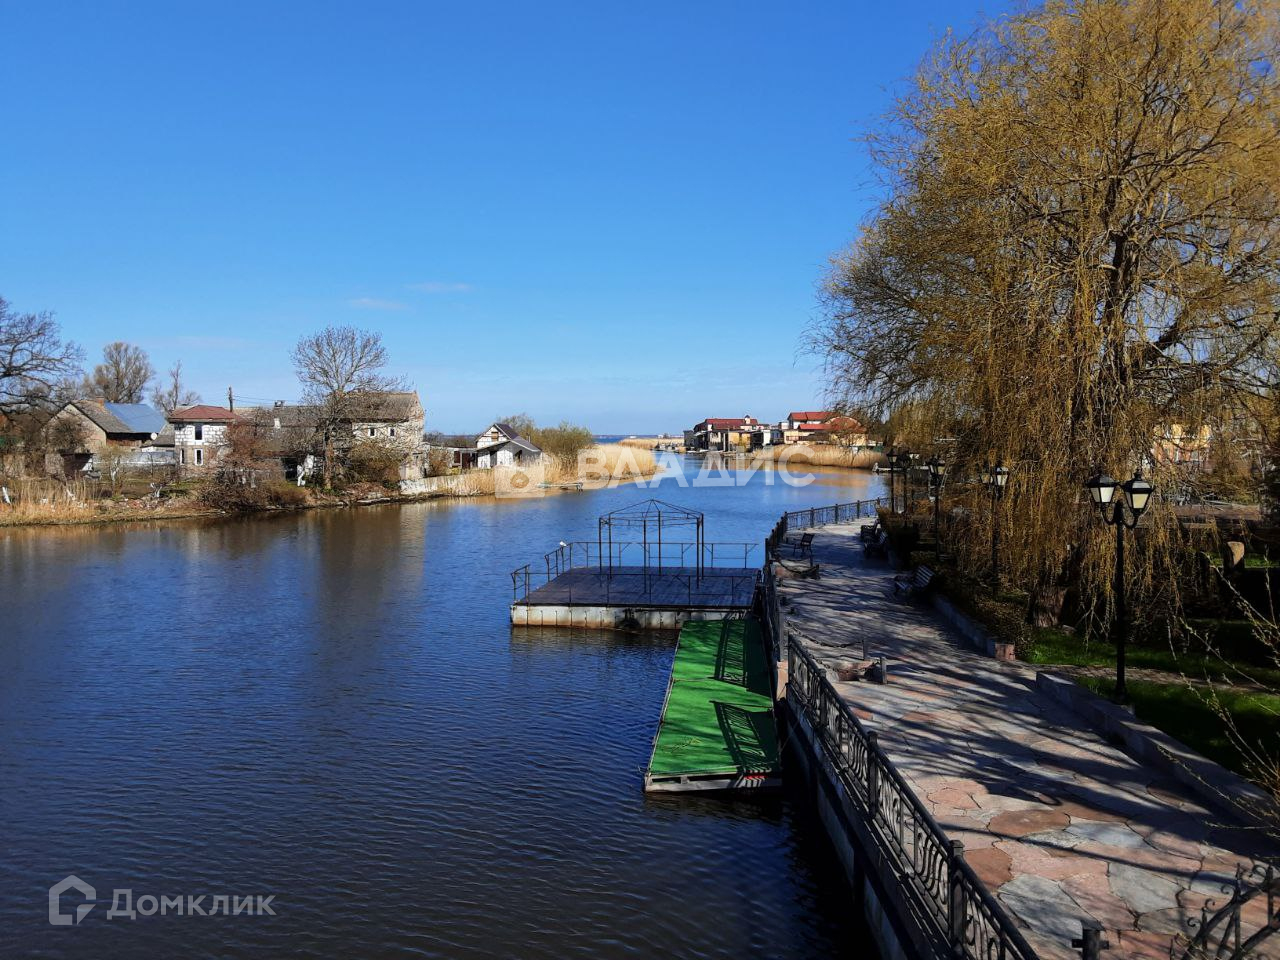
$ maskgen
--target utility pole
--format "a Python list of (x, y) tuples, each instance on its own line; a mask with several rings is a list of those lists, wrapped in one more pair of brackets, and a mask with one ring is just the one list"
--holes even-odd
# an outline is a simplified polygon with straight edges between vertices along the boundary
[(234, 401), (232, 388), (229, 386), (227, 392), (228, 411), (234, 412)]

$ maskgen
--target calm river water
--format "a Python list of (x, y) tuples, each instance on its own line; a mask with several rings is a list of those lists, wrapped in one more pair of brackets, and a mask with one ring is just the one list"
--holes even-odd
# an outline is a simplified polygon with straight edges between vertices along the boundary
[[(867, 474), (847, 473), (798, 489), (757, 476), (745, 486), (681, 488), (670, 477), (652, 492), (629, 487), (518, 502), (450, 502), (124, 528), (0, 531), (0, 956), (110, 957), (796, 957), (872, 954), (822, 833), (799, 797), (763, 801), (645, 800), (640, 784), (674, 652), (671, 640), (600, 633), (514, 633), (509, 625), (510, 571), (568, 539), (594, 539), (596, 515), (652, 495), (706, 512), (708, 540), (761, 540), (782, 510), (879, 495), (882, 482)], [(232, 896), (272, 896), (275, 915), (107, 917), (116, 887), (142, 897)], [(50, 926), (48, 887), (73, 874), (92, 885), (101, 901), (79, 925)], [(62, 898), (66, 912), (84, 901), (73, 891)]]

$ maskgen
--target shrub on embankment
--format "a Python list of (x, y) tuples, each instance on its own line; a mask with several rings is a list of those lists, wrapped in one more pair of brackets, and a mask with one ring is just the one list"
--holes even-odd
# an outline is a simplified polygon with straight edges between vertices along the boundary
[(224, 473), (210, 478), (201, 485), (197, 498), (202, 505), (210, 509), (231, 513), (244, 513), (277, 508), (298, 508), (310, 505), (310, 496), (306, 490), (283, 480), (247, 481), (233, 473)]

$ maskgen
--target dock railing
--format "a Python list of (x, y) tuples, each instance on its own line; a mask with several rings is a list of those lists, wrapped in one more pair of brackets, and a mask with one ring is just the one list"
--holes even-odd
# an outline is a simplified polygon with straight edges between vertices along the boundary
[[(702, 578), (732, 576), (754, 583), (758, 575), (755, 569), (760, 563), (758, 544), (742, 542), (704, 542), (699, 553), (699, 543), (681, 541), (643, 542), (631, 541), (600, 544), (593, 541), (577, 541), (561, 544), (558, 548), (545, 554), (541, 561), (527, 564), (511, 572), (514, 602), (519, 603), (532, 592), (571, 570), (592, 568), (619, 580), (630, 577), (659, 575), (689, 578), (689, 593), (693, 593), (696, 576), (688, 571), (701, 570)], [(748, 577), (740, 572), (746, 569), (753, 569)], [(737, 571), (732, 574), (723, 573), (726, 569)]]

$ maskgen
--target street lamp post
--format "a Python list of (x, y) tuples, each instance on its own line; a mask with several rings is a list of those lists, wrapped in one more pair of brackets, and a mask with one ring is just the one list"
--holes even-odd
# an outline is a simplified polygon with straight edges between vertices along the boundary
[(887, 451), (887, 457), (889, 469), (890, 492), (890, 514), (896, 514), (896, 488), (895, 484), (896, 470), (896, 448), (890, 447)]
[(897, 458), (897, 462), (902, 478), (903, 502), (902, 513), (905, 514), (909, 511), (910, 471), (911, 455), (904, 449), (900, 449)]
[[(1139, 467), (1133, 478), (1121, 485), (1106, 474), (1097, 474), (1084, 484), (1093, 504), (1098, 507), (1104, 522), (1116, 528), (1116, 556), (1113, 586), (1116, 607), (1115, 638), (1117, 653), (1116, 700), (1123, 702), (1128, 698), (1125, 674), (1125, 659), (1129, 628), (1124, 570), (1124, 529), (1134, 529), (1147, 507), (1154, 488), (1143, 477)], [(1122, 499), (1114, 499), (1117, 485), (1123, 493)]]
[(1008, 470), (999, 461), (995, 467), (984, 469), (984, 481), (990, 489), (992, 501), (992, 535), (991, 546), (992, 590), (998, 589), (1000, 580), (999, 569), (999, 527), (998, 504), (1003, 499), (1009, 474)]
[(940, 536), (939, 529), (940, 505), (944, 476), (945, 478), (946, 464), (942, 459), (935, 455), (927, 461), (927, 465), (934, 494), (934, 524), (935, 562), (940, 562)]

